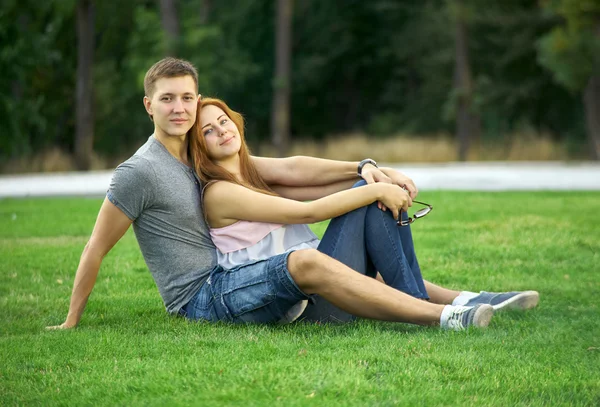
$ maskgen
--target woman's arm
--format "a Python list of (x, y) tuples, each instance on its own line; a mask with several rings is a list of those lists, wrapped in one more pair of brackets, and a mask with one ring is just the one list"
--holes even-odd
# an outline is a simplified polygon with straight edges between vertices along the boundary
[(211, 227), (223, 227), (240, 220), (289, 224), (297, 224), (312, 223), (332, 218), (380, 200), (391, 211), (397, 220), (400, 210), (407, 210), (411, 203), (410, 197), (404, 190), (394, 184), (378, 183), (372, 184), (339, 192), (311, 202), (300, 202), (276, 196), (267, 195), (229, 182), (221, 181), (213, 184), (205, 190), (204, 197), (205, 210)]

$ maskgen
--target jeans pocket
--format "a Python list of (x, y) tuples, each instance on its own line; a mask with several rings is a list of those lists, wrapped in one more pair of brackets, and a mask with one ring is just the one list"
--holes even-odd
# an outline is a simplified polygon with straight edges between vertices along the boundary
[(254, 312), (269, 305), (275, 301), (276, 295), (273, 284), (267, 279), (262, 281), (254, 281), (240, 286), (222, 295), (223, 303), (227, 308), (231, 317), (234, 322), (271, 322), (276, 316), (272, 315), (272, 311), (264, 312)]

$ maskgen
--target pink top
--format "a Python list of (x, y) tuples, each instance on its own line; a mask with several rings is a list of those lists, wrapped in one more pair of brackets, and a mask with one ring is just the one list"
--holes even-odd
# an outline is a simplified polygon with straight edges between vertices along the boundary
[(210, 235), (216, 247), (223, 253), (228, 253), (254, 245), (274, 230), (281, 228), (284, 224), (280, 224), (245, 221), (238, 221), (230, 225), (219, 228), (210, 228)]
[[(238, 221), (230, 225), (219, 228), (209, 228), (211, 238), (217, 249), (217, 260), (219, 265), (225, 268), (232, 268), (252, 261), (261, 260), (293, 250), (312, 248), (317, 248), (320, 241), (306, 224), (294, 224), (288, 225), (262, 222)], [(202, 200), (206, 187), (211, 183), (207, 183), (202, 190)]]
[(312, 248), (318, 248), (319, 240), (306, 224), (285, 225), (261, 222), (239, 221), (231, 225), (220, 228), (210, 228), (210, 235), (217, 249), (218, 264), (225, 268), (230, 268), (253, 261), (264, 259), (293, 250)]

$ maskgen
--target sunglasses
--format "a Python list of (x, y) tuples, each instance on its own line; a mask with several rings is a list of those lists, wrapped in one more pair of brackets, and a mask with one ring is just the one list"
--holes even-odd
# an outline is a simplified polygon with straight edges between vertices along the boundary
[(419, 210), (411, 217), (410, 216), (405, 220), (398, 220), (397, 223), (398, 226), (407, 226), (409, 225), (418, 219), (423, 217), (430, 213), (432, 209), (432, 206), (426, 203), (417, 201), (413, 201), (413, 203), (415, 203), (426, 206), (426, 207)]

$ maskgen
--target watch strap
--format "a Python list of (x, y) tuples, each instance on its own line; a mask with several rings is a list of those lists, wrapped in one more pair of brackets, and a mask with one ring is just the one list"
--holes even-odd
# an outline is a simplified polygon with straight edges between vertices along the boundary
[(360, 162), (357, 169), (357, 174), (360, 176), (362, 176), (362, 171), (363, 167), (367, 164), (370, 164), (378, 168), (377, 164), (373, 159), (367, 158), (360, 161)]

